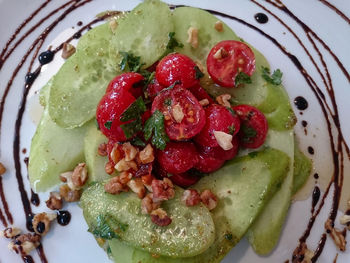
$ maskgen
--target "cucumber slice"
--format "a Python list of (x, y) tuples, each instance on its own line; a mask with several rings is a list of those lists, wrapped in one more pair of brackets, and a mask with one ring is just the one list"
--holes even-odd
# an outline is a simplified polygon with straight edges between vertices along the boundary
[(278, 132), (278, 131), (269, 130), (268, 136), (266, 142), (267, 145), (279, 149), (289, 156), (291, 162), (290, 169), (285, 180), (281, 186), (281, 188), (268, 203), (262, 213), (257, 219), (248, 231), (247, 236), (250, 243), (255, 252), (262, 255), (265, 255), (271, 252), (276, 245), (279, 239), (283, 224), (287, 215), (292, 193), (293, 181), (293, 175), (294, 147), (294, 142), (293, 131)]
[[(116, 239), (111, 239), (113, 240), (108, 240), (109, 247), (110, 247), (113, 260), (116, 263), (129, 263), (133, 262), (132, 260), (133, 254), (136, 249), (126, 244), (121, 241)], [(149, 255), (151, 255), (150, 254), (146, 252), (141, 252)], [(144, 262), (142, 261), (141, 261), (142, 263)]]
[(85, 161), (87, 166), (89, 178), (89, 182), (100, 181), (106, 180), (111, 177), (105, 172), (105, 164), (108, 162), (108, 158), (104, 156), (100, 156), (98, 153), (98, 149), (99, 145), (108, 141), (108, 139), (97, 129), (95, 125), (88, 128), (84, 141), (84, 151)]
[(296, 194), (303, 186), (305, 184), (309, 177), (312, 169), (312, 161), (308, 158), (300, 151), (296, 138), (295, 137), (294, 150), (294, 179), (293, 186), (292, 195)]
[(121, 57), (118, 51), (131, 52), (136, 56), (140, 56), (144, 69), (156, 62), (165, 52), (169, 39), (169, 32), (173, 32), (173, 23), (171, 17), (171, 12), (167, 4), (164, 3), (157, 0), (146, 0), (135, 8), (124, 18), (118, 21), (118, 26), (116, 30), (115, 37), (112, 38), (110, 45), (110, 55), (113, 60), (117, 61), (121, 61)]
[(160, 227), (151, 222), (150, 215), (143, 215), (141, 212), (141, 200), (133, 193), (124, 193), (117, 195), (112, 195), (105, 192), (103, 183), (96, 183), (85, 190), (81, 198), (81, 205), (84, 215), (92, 233), (101, 232), (109, 227), (120, 239), (130, 245), (151, 253), (173, 257), (190, 257), (202, 253), (213, 243), (215, 234), (215, 227), (210, 213), (202, 204), (194, 207), (188, 207), (181, 202), (181, 197), (183, 192), (180, 188), (176, 188), (176, 195), (174, 199), (164, 202), (162, 206), (172, 218), (172, 223), (166, 227)]
[[(81, 48), (77, 49), (76, 53), (67, 60), (56, 75), (53, 80), (48, 104), (49, 108), (49, 113), (53, 121), (63, 128), (72, 128), (81, 126), (88, 121), (92, 119), (95, 114), (97, 104), (104, 93), (109, 82), (113, 77), (119, 73), (119, 67), (114, 61), (109, 58), (109, 43), (113, 33), (107, 22), (91, 30), (82, 37), (80, 41), (83, 41)], [(84, 44), (85, 41), (90, 44)]]

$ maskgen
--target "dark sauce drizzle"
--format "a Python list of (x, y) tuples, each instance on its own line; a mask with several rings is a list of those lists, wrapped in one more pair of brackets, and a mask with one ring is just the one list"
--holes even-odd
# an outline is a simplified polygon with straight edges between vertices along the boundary
[(304, 110), (308, 108), (308, 104), (307, 100), (303, 97), (301, 96), (299, 96), (294, 99), (294, 103), (296, 106), (298, 110)]
[(264, 24), (268, 22), (268, 16), (266, 14), (262, 13), (258, 13), (254, 15), (255, 20), (259, 23), (262, 24)]
[[(315, 44), (313, 38), (320, 42), (334, 59), (349, 81), (350, 81), (350, 75), (346, 70), (338, 58), (323, 40), (322, 40), (308, 27), (301, 21), (278, 0), (276, 2), (269, 0), (267, 2), (282, 10), (295, 20), (298, 24), (302, 26), (321, 59), (323, 67), (326, 71), (326, 78), (321, 71), (313, 58), (297, 36), (285, 23), (270, 11), (254, 0), (250, 0), (254, 3), (260, 6), (266, 11), (271, 14), (276, 18), (295, 36), (306, 52), (318, 71), (326, 87), (332, 103), (334, 114), (330, 113), (330, 108), (326, 101), (324, 93), (321, 91), (312, 78), (303, 67), (298, 59), (290, 53), (275, 39), (256, 27), (238, 18), (212, 10), (207, 10), (211, 13), (231, 19), (251, 28), (258, 32), (273, 42), (284, 54), (288, 56), (299, 70), (314, 93), (320, 104), (324, 115), (326, 117), (333, 154), (333, 161), (335, 165), (333, 181), (329, 185), (325, 192), (317, 210), (313, 213), (306, 230), (304, 234), (300, 239), (300, 243), (305, 242), (310, 233), (311, 229), (316, 218), (323, 206), (325, 199), (328, 195), (331, 185), (334, 184), (335, 189), (333, 197), (333, 205), (330, 217), (334, 222), (337, 212), (342, 184), (343, 178), (343, 163), (344, 155), (342, 145), (343, 145), (348, 156), (350, 151), (348, 146), (345, 142), (341, 131), (331, 78), (328, 72), (327, 66), (323, 59), (322, 55)], [(35, 59), (46, 37), (50, 32), (67, 14), (91, 0), (79, 1), (81, 0), (73, 0), (64, 4), (60, 7), (52, 12), (37, 24), (27, 31), (23, 37), (17, 41), (11, 49), (7, 52), (10, 45), (16, 37), (16, 36), (33, 17), (42, 9), (46, 6), (49, 1), (45, 2), (18, 27), (15, 32), (8, 41), (0, 56), (0, 69), (17, 46), (44, 21), (58, 11), (72, 4), (69, 8), (36, 39), (14, 71), (6, 88), (0, 104), (0, 126), (2, 119), (5, 101), (14, 79), (31, 53), (36, 48), (35, 53), (31, 62), (28, 72), (30, 72)], [(26, 104), (26, 98), (32, 84), (40, 71), (40, 67), (32, 73), (27, 74), (26, 82), (15, 126), (14, 155), (17, 180), (25, 213), (28, 219), (28, 229), (32, 230), (30, 227), (32, 215), (31, 207), (29, 201), (28, 196), (25, 190), (21, 173), (21, 166), (19, 160), (20, 130), (23, 114)], [(311, 262), (315, 262), (321, 253), (326, 241), (327, 235), (323, 234)], [(327, 118), (330, 114), (339, 133), (336, 148), (331, 128), (331, 122)], [(66, 42), (80, 37), (83, 30), (89, 29), (91, 25), (104, 19), (104, 17), (95, 20), (80, 30)], [(37, 250), (42, 262), (47, 262), (42, 245), (40, 245)], [(349, 19), (333, 6), (323, 0), (319, 0), (335, 11), (344, 19)], [(53, 51), (53, 55), (62, 48), (63, 43)], [(0, 209), (0, 219), (4, 224), (4, 217)], [(2, 189), (2, 181), (0, 181), (0, 192), (3, 193)], [(334, 153), (340, 154), (340, 159)], [(1, 198), (3, 203), (5, 199)]]
[(314, 210), (320, 198), (321, 192), (319, 187), (317, 186), (315, 186), (315, 187), (312, 194), (312, 205), (311, 214), (315, 213), (314, 212)]
[(40, 204), (40, 200), (38, 194), (34, 193), (34, 192), (31, 188), (31, 196), (30, 200), (33, 205), (35, 206), (39, 206)]
[(69, 211), (63, 210), (59, 211), (58, 210), (57, 216), (57, 220), (58, 224), (62, 225), (60, 226), (64, 226), (68, 225), (71, 219), (71, 215)]

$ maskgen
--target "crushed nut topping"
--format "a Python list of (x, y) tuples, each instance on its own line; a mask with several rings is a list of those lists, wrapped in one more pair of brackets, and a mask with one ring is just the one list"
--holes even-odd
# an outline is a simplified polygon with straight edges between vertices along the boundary
[(205, 190), (201, 193), (200, 197), (202, 202), (209, 210), (213, 210), (217, 205), (217, 197), (209, 190)]
[(53, 210), (57, 210), (61, 209), (63, 204), (62, 199), (62, 198), (58, 192), (50, 192), (50, 196), (48, 200), (46, 201), (46, 205), (49, 209)]
[(151, 214), (151, 218), (152, 222), (160, 226), (166, 226), (170, 224), (171, 224), (172, 220), (171, 219), (167, 214), (162, 208), (158, 208), (158, 209), (152, 211)]
[(40, 244), (40, 242), (34, 242), (26, 241), (22, 243), (17, 243), (13, 241), (11, 241), (8, 245), (8, 249), (9, 249), (17, 253), (17, 254), (21, 254), (23, 256), (27, 255), (33, 250), (37, 248)]
[(177, 104), (175, 104), (172, 108), (172, 114), (174, 118), (177, 123), (181, 123), (185, 115), (184, 114), (182, 108), (178, 102)]
[(44, 212), (35, 215), (32, 222), (34, 231), (39, 235), (43, 236), (47, 233), (48, 233), (50, 226), (50, 222), (56, 219), (57, 215), (58, 214), (48, 214)]
[[(85, 184), (88, 178), (87, 168), (85, 163), (79, 163), (75, 168), (72, 174), (72, 178), (73, 188), (71, 188), (72, 190), (79, 189)], [(69, 186), (69, 183), (68, 184)]]
[(21, 229), (14, 227), (11, 227), (7, 228), (2, 231), (0, 231), (0, 237), (11, 238), (13, 238), (21, 233)]
[(149, 214), (154, 210), (158, 209), (159, 208), (161, 203), (159, 202), (154, 202), (153, 199), (153, 194), (151, 193), (149, 193), (142, 199), (141, 204), (141, 210), (143, 214)]
[(217, 32), (222, 32), (223, 30), (223, 23), (221, 21), (217, 21), (214, 26), (215, 30), (219, 31)]
[(182, 199), (181, 199), (186, 205), (187, 206), (193, 206), (197, 205), (201, 202), (201, 198), (197, 190), (193, 189), (188, 189), (183, 192)]
[(205, 106), (209, 105), (209, 100), (207, 99), (203, 99), (199, 101), (200, 105), (204, 107)]
[(340, 224), (348, 226), (347, 227), (349, 231), (350, 229), (350, 215), (348, 215), (344, 214), (344, 215), (340, 217)]
[(98, 148), (98, 154), (101, 156), (106, 156), (108, 155), (107, 148), (107, 144), (105, 143), (101, 143)]
[(231, 105), (229, 101), (231, 99), (231, 95), (229, 94), (224, 94), (220, 95), (216, 97), (216, 101), (221, 105), (225, 107), (231, 107)]
[(118, 172), (127, 171), (131, 169), (135, 171), (139, 170), (138, 169), (137, 165), (135, 161), (126, 161), (125, 159), (121, 159), (114, 167)]
[(63, 59), (66, 59), (73, 55), (76, 51), (76, 49), (72, 44), (68, 43), (64, 43), (63, 45), (62, 54), (63, 55), (61, 55)]
[(136, 147), (132, 146), (130, 142), (127, 142), (122, 145), (122, 150), (124, 151), (125, 155), (125, 161), (129, 162), (130, 161), (134, 160), (135, 158), (138, 153), (138, 149)]
[(60, 191), (60, 196), (67, 202), (76, 202), (80, 200), (81, 192), (80, 190), (72, 190), (67, 184), (63, 184), (65, 185), (60, 186), (59, 193)]
[(5, 166), (0, 162), (0, 175), (1, 177), (4, 173), (5, 175), (6, 170)]
[(139, 152), (139, 158), (141, 163), (143, 164), (147, 164), (153, 162), (155, 158), (154, 154), (154, 150), (151, 144), (147, 144), (147, 145), (143, 150)]
[(116, 143), (113, 147), (111, 152), (110, 154), (110, 158), (114, 163), (115, 164), (119, 162), (123, 157), (121, 152), (119, 144)]
[(163, 178), (163, 181), (159, 180), (156, 179), (152, 181), (152, 185), (153, 199), (155, 202), (168, 200), (173, 198), (175, 195), (174, 187), (171, 181), (167, 178)]
[(131, 180), (132, 176), (132, 174), (130, 173), (121, 173), (121, 175), (114, 177), (107, 182), (104, 186), (105, 191), (111, 194), (118, 194), (122, 192), (127, 192), (129, 189), (127, 185), (127, 183)]
[(345, 237), (345, 232), (343, 231), (338, 230), (340, 229), (335, 228), (333, 222), (329, 219), (328, 219), (325, 224), (325, 228), (330, 235), (333, 240), (335, 244), (339, 249), (341, 251), (345, 251), (346, 247), (346, 242), (347, 244)]
[(60, 176), (60, 180), (63, 182), (67, 182), (69, 177), (70, 178), (71, 178), (73, 173), (73, 171), (67, 171), (69, 172), (61, 173)]
[(215, 138), (219, 145), (223, 150), (229, 150), (233, 148), (232, 140), (233, 136), (230, 134), (220, 131), (214, 131), (213, 133)]
[(306, 244), (307, 243), (303, 242), (294, 250), (293, 255), (292, 263), (309, 263), (313, 262), (311, 260), (314, 255), (314, 252), (308, 249)]
[(113, 162), (107, 162), (105, 165), (105, 172), (110, 175), (115, 171), (114, 165)]
[(187, 43), (190, 43), (193, 48), (197, 48), (199, 44), (198, 39), (198, 29), (193, 27), (190, 27), (187, 32), (188, 36)]
[(127, 185), (133, 192), (137, 194), (140, 199), (141, 199), (145, 196), (146, 192), (146, 190), (144, 186), (141, 178), (137, 178), (130, 180), (127, 184)]
[(142, 176), (141, 178), (144, 185), (147, 189), (149, 192), (153, 192), (152, 187), (152, 181), (155, 179), (153, 175), (151, 174), (147, 174), (149, 175)]
[(224, 58), (228, 56), (228, 52), (222, 47), (212, 56), (216, 59), (220, 59)]

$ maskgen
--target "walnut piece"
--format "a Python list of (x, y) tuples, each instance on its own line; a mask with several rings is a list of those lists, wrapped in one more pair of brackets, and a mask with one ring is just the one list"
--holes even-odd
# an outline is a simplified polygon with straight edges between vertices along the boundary
[(350, 229), (350, 215), (347, 215), (345, 214), (341, 216), (340, 219), (340, 224), (348, 226), (347, 227), (349, 231)]
[(220, 59), (224, 58), (228, 56), (228, 52), (222, 47), (220, 49), (216, 51), (216, 53), (212, 56), (216, 59)]
[(57, 214), (48, 214), (44, 212), (35, 215), (32, 222), (33, 226), (33, 228), (36, 234), (43, 236), (49, 232), (50, 226), (51, 221), (55, 220), (57, 216)]
[(49, 209), (54, 210), (59, 210), (61, 209), (63, 204), (62, 199), (62, 198), (58, 192), (50, 192), (50, 196), (48, 200), (46, 201), (46, 205)]
[(110, 175), (115, 171), (114, 165), (112, 161), (111, 163), (110, 161), (106, 163), (105, 166), (105, 172)]
[(214, 131), (213, 133), (215, 138), (219, 145), (223, 150), (229, 150), (233, 148), (232, 140), (233, 136), (230, 134), (220, 131)]
[(221, 21), (217, 21), (214, 26), (215, 30), (219, 32), (222, 32), (223, 30), (223, 23)]
[(98, 154), (101, 156), (106, 156), (108, 155), (107, 148), (107, 144), (105, 143), (101, 143), (98, 148)]
[(60, 191), (60, 196), (67, 202), (76, 202), (80, 200), (81, 192), (80, 190), (72, 190), (67, 184), (63, 184), (65, 185), (60, 186), (59, 193)]
[(40, 244), (40, 242), (32, 242), (30, 241), (20, 242), (11, 241), (8, 245), (8, 249), (12, 250), (13, 251), (22, 256), (28, 255), (31, 251), (37, 248)]
[(72, 190), (79, 189), (85, 184), (88, 178), (87, 168), (85, 163), (79, 163), (75, 168), (72, 174), (72, 178), (71, 179), (73, 184), (73, 188), (71, 188)]
[(137, 194), (140, 199), (141, 199), (145, 196), (146, 192), (146, 190), (144, 186), (141, 178), (134, 178), (136, 179), (131, 179), (127, 184), (127, 185), (133, 192)]
[(76, 49), (72, 44), (68, 43), (64, 43), (63, 45), (62, 54), (63, 55), (61, 55), (63, 59), (67, 59), (68, 58), (76, 52)]
[(5, 175), (6, 170), (5, 166), (0, 162), (0, 175), (1, 177), (4, 173)]
[(141, 204), (141, 210), (143, 214), (149, 214), (154, 210), (158, 209), (159, 208), (161, 203), (159, 202), (154, 202), (153, 199), (153, 194), (151, 193), (149, 193), (142, 199)]
[(152, 182), (153, 201), (155, 202), (168, 200), (174, 198), (175, 194), (174, 187), (171, 181), (167, 178), (163, 178), (163, 181), (155, 179)]
[(120, 148), (122, 147), (120, 145), (116, 143), (116, 145), (115, 143), (110, 154), (110, 161), (111, 159), (114, 163), (115, 164), (117, 163), (123, 158), (122, 153)]
[(107, 193), (114, 194), (118, 194), (122, 192), (127, 192), (129, 189), (127, 185), (127, 183), (131, 180), (132, 176), (132, 174), (127, 172), (123, 173), (121, 173), (121, 175), (114, 177), (107, 182), (104, 186), (104, 188)]
[(187, 32), (188, 36), (187, 43), (190, 43), (193, 48), (197, 48), (199, 44), (198, 39), (198, 29), (193, 27), (190, 27)]
[(209, 100), (207, 99), (203, 99), (199, 101), (200, 105), (204, 107), (205, 106), (209, 105)]
[(13, 238), (21, 233), (21, 229), (20, 229), (16, 227), (9, 227), (7, 228), (2, 231), (0, 231), (0, 237), (11, 238)]
[(162, 208), (158, 208), (158, 209), (152, 211), (151, 214), (151, 218), (152, 222), (160, 226), (166, 226), (170, 224), (171, 224), (172, 220), (171, 219), (167, 214)]
[(143, 164), (147, 164), (153, 162), (155, 158), (154, 155), (154, 150), (151, 144), (147, 144), (147, 145), (143, 150), (139, 152), (139, 158), (141, 163)]
[(221, 105), (225, 107), (229, 107), (230, 109), (231, 105), (229, 101), (231, 99), (231, 95), (229, 94), (223, 94), (221, 95), (220, 95), (216, 97), (216, 101)]
[(300, 244), (299, 245), (295, 250), (294, 249), (292, 263), (309, 263), (313, 262), (311, 260), (314, 255), (314, 252), (308, 249), (306, 243), (304, 242)]
[(188, 189), (184, 191), (181, 199), (186, 205), (187, 206), (193, 206), (197, 205), (201, 202), (201, 198), (197, 190), (193, 189)]
[(122, 145), (122, 149), (124, 152), (125, 156), (124, 160), (128, 162), (134, 160), (136, 156), (138, 153), (138, 149), (136, 147), (132, 146), (130, 142), (127, 142)]
[(200, 195), (202, 203), (210, 210), (213, 210), (217, 205), (217, 197), (209, 190), (204, 190)]
[(339, 230), (340, 229), (335, 228), (333, 223), (332, 220), (328, 219), (325, 224), (325, 228), (330, 235), (333, 240), (335, 244), (339, 249), (341, 251), (345, 251), (346, 247), (346, 241), (344, 232)]
[(124, 158), (122, 159), (116, 164), (114, 168), (119, 172), (126, 171), (127, 171), (131, 169), (135, 171), (139, 170), (138, 169), (137, 165), (135, 161), (126, 161)]

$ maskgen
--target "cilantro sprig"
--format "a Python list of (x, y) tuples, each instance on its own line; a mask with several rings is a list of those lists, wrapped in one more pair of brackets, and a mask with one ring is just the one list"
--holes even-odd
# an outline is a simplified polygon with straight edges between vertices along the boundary
[(146, 121), (145, 126), (143, 130), (145, 139), (148, 140), (152, 137), (151, 143), (157, 148), (161, 150), (164, 150), (166, 146), (167, 142), (169, 142), (169, 138), (166, 133), (165, 131), (164, 122), (164, 115), (158, 110), (156, 110), (150, 118)]
[(144, 64), (145, 63), (141, 63), (141, 58), (140, 56), (136, 56), (132, 53), (131, 52), (119, 51), (120, 55), (123, 57), (121, 62), (119, 66), (122, 71), (127, 70), (134, 72), (139, 72)]
[(119, 238), (119, 236), (114, 232), (112, 228), (108, 223), (104, 215), (99, 215), (96, 220), (97, 224), (92, 228), (89, 228), (88, 231), (92, 233), (95, 237), (109, 240), (115, 238)]
[[(137, 132), (142, 131), (142, 121), (141, 117), (142, 115), (146, 110), (146, 106), (142, 98), (143, 97), (140, 97), (132, 103), (121, 115), (120, 120), (123, 122), (129, 122), (124, 124), (120, 126), (122, 129), (124, 133), (126, 138), (128, 139), (130, 138), (137, 133)], [(132, 121), (130, 122), (127, 121)]]
[(243, 72), (239, 72), (236, 77), (235, 80), (235, 85), (236, 87), (242, 84), (248, 84), (252, 83), (252, 81), (249, 75)]
[(268, 67), (264, 67), (262, 66), (261, 68), (262, 76), (266, 81), (274, 85), (280, 85), (282, 82), (282, 78), (283, 74), (280, 70), (280, 69), (275, 70), (272, 74), (273, 75), (270, 75), (271, 73), (269, 68)]
[(183, 48), (184, 45), (175, 38), (175, 32), (169, 32), (168, 36), (169, 38), (168, 45), (167, 43), (166, 50), (163, 55), (164, 56), (168, 55), (170, 53), (174, 52), (176, 47)]

